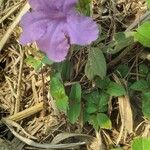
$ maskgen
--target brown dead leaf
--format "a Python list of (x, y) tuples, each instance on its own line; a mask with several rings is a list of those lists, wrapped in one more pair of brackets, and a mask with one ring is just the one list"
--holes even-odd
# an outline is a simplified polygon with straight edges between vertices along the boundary
[[(126, 95), (118, 97), (119, 110), (121, 119), (121, 124), (120, 133), (116, 141), (118, 141), (115, 143), (119, 144), (119, 143), (123, 137), (124, 140), (125, 138), (126, 140), (127, 134), (129, 134), (133, 133), (133, 115), (130, 102), (129, 96), (126, 93)], [(117, 83), (121, 85), (126, 83), (123, 82), (125, 81), (123, 81), (120, 79), (114, 74), (114, 78)]]
[(124, 128), (128, 133), (132, 133), (133, 131), (133, 116), (131, 108), (130, 103), (129, 97), (126, 95), (124, 96), (118, 97), (119, 108), (121, 119), (122, 124), (124, 124)]

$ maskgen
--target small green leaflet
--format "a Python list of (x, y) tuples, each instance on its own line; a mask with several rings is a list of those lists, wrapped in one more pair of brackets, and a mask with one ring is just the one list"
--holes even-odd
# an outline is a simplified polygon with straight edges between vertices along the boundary
[(150, 8), (150, 0), (146, 0), (149, 10)]
[(146, 22), (142, 24), (142, 25), (137, 28), (137, 31), (134, 35), (135, 39), (141, 43), (143, 45), (147, 47), (150, 47), (150, 21), (146, 21)]
[(109, 86), (110, 80), (107, 76), (102, 79), (98, 77), (96, 77), (94, 81), (95, 81), (96, 87), (97, 87), (101, 89), (107, 89), (108, 84)]
[(89, 117), (89, 122), (92, 126), (93, 124), (93, 126), (95, 130), (99, 130), (101, 128), (106, 129), (110, 129), (112, 127), (111, 122), (107, 115), (103, 113), (96, 113), (98, 114), (94, 114)]
[(132, 143), (132, 150), (150, 150), (150, 139), (149, 138), (145, 138), (139, 137), (141, 138), (134, 139)]
[(128, 73), (129, 72), (129, 68), (126, 64), (122, 64), (118, 66), (117, 71), (118, 74), (122, 76), (120, 77), (125, 77)]
[(99, 112), (106, 112), (108, 108), (109, 97), (110, 97), (107, 93), (103, 92), (100, 93), (100, 98), (98, 106), (99, 108)]
[(123, 149), (119, 147), (120, 148), (114, 148), (110, 150), (123, 150)]
[(144, 117), (149, 118), (150, 118), (150, 107), (149, 109), (150, 103), (150, 92), (145, 92), (143, 93), (142, 94), (142, 111), (144, 115)]
[(25, 61), (27, 64), (28, 65), (34, 68), (34, 70), (39, 70), (42, 66), (42, 65), (41, 61), (36, 59), (32, 56), (28, 56), (25, 60)]
[(39, 53), (37, 54), (41, 56), (41, 59), (40, 57), (38, 58), (32, 56), (28, 56), (25, 60), (25, 61), (27, 64), (28, 65), (32, 67), (36, 70), (39, 70), (42, 66), (44, 64), (51, 65), (54, 63), (50, 60), (49, 59), (46, 55), (43, 54), (43, 53)]
[(66, 61), (63, 61), (61, 74), (62, 76), (63, 81), (71, 80), (70, 79), (71, 75), (73, 71), (72, 72), (73, 67), (71, 62), (68, 60), (64, 60)]
[(106, 92), (112, 96), (121, 96), (126, 94), (126, 92), (123, 86), (120, 85), (112, 81), (111, 81), (108, 86)]
[(45, 55), (41, 61), (43, 64), (52, 65), (53, 63), (53, 61), (52, 61)]
[(144, 64), (140, 64), (139, 67), (139, 73), (143, 75), (147, 75), (149, 71), (149, 70), (148, 66)]
[(84, 99), (86, 100), (86, 107), (85, 108), (87, 113), (89, 114), (96, 113), (98, 110), (98, 106), (100, 98), (100, 95), (98, 91), (94, 91), (88, 94), (84, 95)]
[(100, 113), (105, 112), (107, 111), (107, 109), (109, 99), (109, 95), (103, 91), (99, 92), (100, 91), (94, 91), (84, 96), (84, 100), (85, 98), (87, 102), (86, 103), (86, 112), (90, 114), (93, 113), (102, 112)]
[(114, 37), (113, 41), (107, 46), (107, 53), (114, 54), (120, 51), (124, 48), (134, 43), (134, 35), (133, 37), (134, 33), (132, 32), (119, 32), (115, 34)]
[(139, 80), (133, 83), (130, 87), (132, 90), (141, 91), (146, 91), (149, 87), (148, 82), (146, 80), (140, 79), (142, 80)]
[(150, 71), (147, 75), (146, 80), (149, 87), (150, 87)]
[(64, 87), (60, 77), (60, 74), (56, 74), (52, 76), (50, 82), (50, 91), (52, 96), (56, 103), (56, 105), (58, 108), (60, 110), (66, 113), (68, 108), (68, 96), (66, 95)]
[(98, 111), (98, 109), (96, 105), (97, 104), (90, 103), (92, 104), (89, 104), (87, 105), (86, 112), (90, 114), (94, 113)]
[(94, 114), (89, 116), (89, 121), (88, 119), (89, 124), (91, 124), (92, 125), (94, 129), (98, 131), (100, 127), (99, 126), (97, 119), (97, 116)]
[(79, 3), (77, 5), (77, 10), (85, 15), (90, 16), (90, 15), (91, 11), (90, 13), (91, 9), (90, 8), (91, 0), (79, 0)]
[(103, 91), (100, 91), (100, 93), (97, 89), (96, 91), (94, 91), (86, 95), (84, 95), (84, 99), (86, 100), (86, 106), (84, 114), (85, 121), (88, 121), (96, 130), (100, 130), (98, 129), (101, 128), (110, 129), (111, 127), (111, 122), (107, 115), (102, 112), (106, 112), (108, 108), (106, 107), (108, 107), (109, 95)]
[(97, 116), (97, 120), (100, 127), (100, 128), (107, 129), (111, 129), (112, 125), (111, 126), (111, 122), (109, 118), (106, 114), (102, 113), (98, 113)]
[(96, 48), (92, 47), (94, 48), (89, 48), (88, 60), (86, 65), (85, 68), (85, 73), (87, 77), (91, 80), (96, 76), (98, 76), (102, 78), (104, 78), (106, 75), (106, 61), (104, 56), (101, 50), (97, 48)]
[(68, 115), (69, 121), (73, 124), (76, 122), (80, 114), (81, 108), (81, 88), (80, 84), (76, 83), (78, 84), (75, 84), (72, 86), (69, 98), (69, 104)]

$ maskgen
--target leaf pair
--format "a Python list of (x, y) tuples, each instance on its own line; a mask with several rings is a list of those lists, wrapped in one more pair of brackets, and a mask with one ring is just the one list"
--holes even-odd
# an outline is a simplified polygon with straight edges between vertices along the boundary
[(109, 96), (107, 93), (103, 92), (99, 93), (98, 91), (94, 91), (86, 95), (84, 95), (84, 99), (86, 100), (86, 104), (84, 112), (84, 119), (85, 123), (87, 121), (97, 130), (99, 130), (101, 128), (110, 129), (111, 127), (111, 122), (109, 118), (105, 113), (107, 111)]
[(81, 88), (80, 84), (74, 84), (71, 89), (71, 91), (69, 97), (66, 94), (65, 89), (61, 80), (60, 74), (55, 74), (57, 75), (53, 75), (50, 82), (50, 91), (55, 101), (56, 105), (58, 108), (60, 110), (66, 113), (67, 114), (70, 121), (70, 122), (74, 124), (77, 120), (80, 114), (81, 108)]
[(142, 80), (139, 80), (132, 84), (130, 88), (133, 90), (141, 92), (142, 102), (142, 111), (144, 115), (144, 117), (149, 118), (150, 118), (150, 113), (149, 109), (150, 103), (150, 84), (149, 80), (145, 80), (141, 79)]

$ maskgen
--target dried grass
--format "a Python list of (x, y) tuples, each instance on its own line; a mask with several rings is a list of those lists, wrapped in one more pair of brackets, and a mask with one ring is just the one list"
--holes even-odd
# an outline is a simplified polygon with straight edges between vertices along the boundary
[[(64, 149), (72, 147), (80, 148), (79, 145), (88, 144), (80, 149), (88, 149), (94, 150), (99, 149), (99, 144), (105, 143), (107, 149), (109, 144), (112, 145), (124, 144), (125, 149), (130, 147), (130, 141), (132, 140), (132, 136), (127, 133), (125, 138), (121, 133), (125, 128), (133, 131), (131, 123), (135, 120), (131, 120), (130, 125), (126, 125), (122, 126), (122, 131), (121, 131), (118, 120), (118, 127), (110, 131), (101, 131), (101, 136), (97, 132), (97, 138), (93, 138), (94, 132), (90, 133), (87, 126), (81, 128), (78, 123), (73, 126), (69, 124), (66, 118), (63, 114), (55, 115), (59, 113), (51, 108), (54, 108), (50, 94), (48, 89), (50, 68), (46, 66), (47, 67), (41, 71), (44, 75), (44, 83), (43, 81), (41, 72), (36, 72), (24, 62), (24, 58), (25, 58), (37, 49), (35, 45), (23, 47), (18, 43), (18, 38), (21, 31), (20, 27), (18, 25), (21, 17), (29, 8), (25, 1), (19, 0), (1, 0), (0, 3), (0, 72), (0, 118), (4, 118), (0, 124), (2, 126), (2, 122), (7, 125), (8, 128), (3, 127), (5, 134), (8, 133), (7, 129), (9, 128), (14, 135), (13, 140), (9, 138), (5, 140), (12, 141), (4, 145), (12, 145), (19, 150), (29, 148), (28, 145), (42, 148), (52, 148), (51, 146), (62, 149), (62, 146), (66, 146)], [(144, 0), (118, 0), (115, 2), (111, 0), (107, 1), (103, 0), (98, 1), (93, 1), (94, 7), (94, 12), (93, 17), (101, 24), (104, 31), (108, 32), (109, 38), (112, 38), (115, 32), (122, 30), (126, 30), (128, 26), (129, 26), (136, 22), (137, 26), (139, 22), (136, 20), (141, 17), (147, 10)], [(91, 83), (88, 82), (83, 72), (86, 61), (87, 54), (83, 49), (82, 51), (70, 55), (74, 66), (74, 70), (70, 82), (64, 84), (67, 86), (70, 85), (76, 81), (79, 81), (84, 89), (88, 89), (92, 88)], [(119, 107), (121, 122), (127, 123), (127, 117), (132, 118), (132, 112), (125, 114), (121, 108), (121, 106), (125, 107), (124, 103), (120, 103), (122, 101), (126, 101), (125, 97), (120, 97), (119, 100)], [(143, 136), (149, 136), (149, 132), (150, 126), (149, 122), (146, 121)], [(109, 64), (113, 66), (116, 64), (126, 55), (124, 53), (118, 61), (117, 57), (114, 64), (112, 59)], [(66, 145), (59, 145), (58, 143), (64, 140), (67, 141)], [(54, 145), (45, 145), (39, 143), (45, 143), (56, 144)], [(45, 107), (45, 97), (48, 104)], [(36, 143), (30, 139), (36, 139), (37, 143)], [(73, 132), (75, 134), (67, 134), (65, 133)], [(75, 138), (78, 143), (73, 143)], [(0, 131), (0, 135), (3, 135), (2, 131)], [(130, 110), (131, 110), (129, 102), (128, 104)], [(89, 140), (93, 141), (90, 144)], [(69, 138), (72, 140), (65, 140)], [(101, 141), (98, 139), (102, 137)], [(80, 133), (86, 133), (83, 135)], [(145, 58), (146, 56), (142, 53)]]

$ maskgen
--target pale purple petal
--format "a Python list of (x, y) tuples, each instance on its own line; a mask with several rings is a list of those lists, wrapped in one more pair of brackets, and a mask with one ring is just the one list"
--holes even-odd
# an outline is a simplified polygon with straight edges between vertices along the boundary
[(30, 4), (33, 10), (45, 10), (56, 9), (60, 9), (62, 6), (63, 8), (64, 0), (29, 0), (29, 4)]
[(65, 33), (63, 31), (62, 26), (57, 24), (57, 22), (54, 23), (50, 25), (49, 26), (48, 31), (44, 38), (41, 39), (37, 41), (37, 43), (39, 47), (42, 51), (46, 53), (49, 58), (50, 59), (56, 62), (59, 62), (64, 60), (68, 52), (69, 47), (68, 40), (65, 36)]
[(32, 10), (33, 8), (32, 12), (40, 12), (44, 14), (48, 17), (50, 18), (48, 19), (61, 19), (65, 17), (65, 14), (64, 14), (62, 9), (63, 7), (64, 0), (58, 0), (60, 1), (52, 0), (29, 0), (29, 5), (30, 3)]
[(48, 10), (50, 6), (51, 0), (28, 0), (28, 1), (30, 5), (33, 10), (43, 10), (47, 9)]
[(98, 28), (96, 24), (90, 17), (80, 16), (77, 14), (75, 15), (70, 15), (67, 20), (67, 29), (70, 39), (71, 44), (77, 44), (81, 45), (90, 44), (90, 43), (98, 38), (98, 34), (99, 34)]
[(21, 21), (21, 25), (23, 29), (23, 32), (20, 38), (20, 41), (23, 45), (29, 43), (33, 42), (43, 36), (47, 29), (47, 25), (49, 21), (47, 17), (44, 13), (40, 12), (29, 12), (27, 13), (23, 16)]
[(65, 11), (68, 9), (72, 9), (72, 7), (76, 7), (75, 6), (78, 1), (79, 0), (64, 0), (64, 6), (63, 6)]

